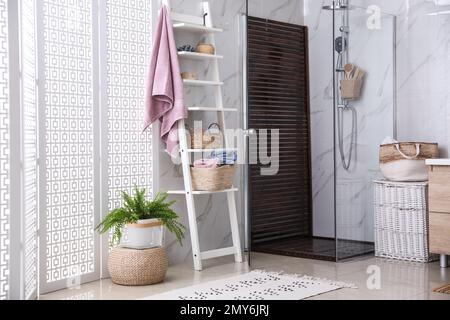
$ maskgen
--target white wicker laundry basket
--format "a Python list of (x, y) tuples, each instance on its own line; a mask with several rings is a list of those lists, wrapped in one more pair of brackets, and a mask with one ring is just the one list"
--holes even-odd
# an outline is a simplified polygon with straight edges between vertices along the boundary
[(385, 181), (374, 181), (375, 215), (375, 255), (379, 257), (418, 262), (428, 262), (438, 260), (438, 255), (430, 255), (429, 251), (428, 234), (428, 183), (404, 183)]

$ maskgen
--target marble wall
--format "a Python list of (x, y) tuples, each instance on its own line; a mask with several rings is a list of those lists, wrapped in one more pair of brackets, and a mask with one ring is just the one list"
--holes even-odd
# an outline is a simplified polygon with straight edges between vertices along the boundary
[(450, 145), (450, 91), (449, 87), (450, 73), (450, 0), (411, 0), (407, 1), (395, 0), (354, 0), (355, 4), (366, 6), (372, 4), (379, 5), (384, 12), (397, 16), (397, 39), (396, 43), (397, 59), (398, 131), (399, 139), (403, 140), (439, 142), (441, 148), (441, 157), (448, 157)]
[(304, 19), (303, 12), (303, 8), (304, 0), (279, 0), (275, 1), (271, 0), (248, 0), (248, 5), (249, 15), (260, 18), (265, 18), (282, 22), (297, 24), (303, 25)]
[[(227, 122), (228, 128), (242, 128), (243, 118), (242, 74), (241, 33), (242, 29), (241, 16), (246, 12), (246, 0), (210, 0), (214, 24), (218, 27), (223, 28), (225, 32), (216, 36), (217, 48), (217, 53), (224, 56), (224, 60), (220, 62), (220, 71), (224, 84), (224, 101), (225, 107), (237, 107), (240, 112), (227, 114)], [(196, 197), (196, 203), (200, 242), (202, 251), (216, 249), (232, 245), (226, 196), (222, 195)], [(268, 0), (249, 0), (249, 13), (254, 16), (273, 19), (285, 22), (302, 23), (302, 2), (295, 0), (272, 1)], [(159, 178), (156, 184), (159, 190), (184, 190), (181, 166), (174, 165), (161, 146), (157, 151), (159, 167)], [(166, 241), (166, 246), (171, 263), (179, 263), (183, 261), (192, 261), (192, 254), (189, 233), (182, 247), (175, 241), (172, 235), (167, 234)], [(210, 89), (200, 88), (186, 89), (186, 98), (188, 106), (198, 105), (203, 106), (214, 106)], [(181, 13), (201, 16), (201, 0), (171, 0), (172, 10)], [(195, 70), (201, 79), (207, 79), (211, 77), (211, 70), (208, 64), (182, 62), (182, 71), (191, 71)], [(182, 217), (182, 222), (188, 227), (187, 211), (184, 197), (176, 197), (177, 203), (175, 207)], [(245, 236), (244, 227), (243, 192), (238, 193), (238, 214), (240, 219), (242, 243)], [(178, 44), (188, 44), (195, 45), (200, 39), (181, 33), (176, 34)], [(212, 115), (191, 113), (190, 120), (202, 120), (206, 126), (215, 120)], [(238, 172), (235, 183), (242, 191), (242, 173)], [(154, 20), (160, 5), (160, 0), (154, 0)]]
[[(367, 72), (361, 98), (349, 104), (355, 110), (338, 111), (333, 105), (333, 80), (336, 55), (333, 51), (333, 13), (322, 9), (323, 2), (305, 1), (305, 23), (310, 28), (310, 69), (312, 140), (312, 154), (314, 209), (313, 223), (315, 236), (326, 237), (334, 237), (336, 220), (339, 238), (357, 240), (373, 241), (373, 220), (371, 195), (372, 191), (371, 185), (373, 179), (379, 178), (378, 161), (378, 145), (387, 136), (392, 136), (394, 129), (394, 46), (393, 42), (395, 33), (393, 16), (381, 15), (381, 29), (369, 30), (366, 26), (367, 16), (366, 11), (356, 8), (349, 12), (349, 25), (350, 29), (349, 40), (348, 61), (357, 65)], [(350, 159), (349, 148), (352, 142), (352, 132), (358, 133), (353, 143), (353, 152), (349, 171), (343, 168), (341, 154), (337, 146), (339, 140), (337, 119), (340, 115), (342, 120), (344, 148), (347, 163)], [(337, 11), (335, 17), (336, 36), (340, 35), (339, 28), (343, 25), (342, 18), (345, 11)], [(334, 173), (337, 179), (336, 191), (334, 183)], [(336, 215), (335, 217), (334, 198), (336, 196)]]
[[(394, 101), (397, 105), (396, 120), (398, 139), (404, 141), (425, 141), (440, 142), (442, 156), (448, 156), (450, 140), (449, 117), (450, 99), (449, 95), (450, 47), (450, 3), (446, 0), (350, 0), (356, 8), (350, 12), (350, 59), (368, 71), (363, 97), (359, 102), (353, 103), (358, 115), (358, 129), (357, 156), (350, 172), (343, 171), (340, 159), (337, 152), (337, 209), (338, 237), (373, 241), (372, 200), (371, 180), (379, 176), (377, 163), (378, 143), (392, 131)], [(322, 5), (330, 1), (304, 0), (305, 23), (310, 29), (312, 135), (315, 235), (322, 236), (334, 236), (333, 201), (334, 197), (333, 174), (333, 129), (332, 74), (333, 66), (332, 55), (332, 24), (331, 13), (321, 9)], [(368, 30), (366, 23), (369, 13), (364, 9), (373, 4), (382, 9), (381, 30)], [(346, 115), (345, 124), (347, 147), (349, 142), (350, 117)], [(339, 12), (336, 24), (340, 26)], [(394, 58), (397, 68), (393, 69)]]
[[(318, 236), (334, 236), (334, 197), (337, 196), (337, 220), (340, 237), (361, 240), (373, 241), (372, 200), (371, 180), (380, 177), (378, 170), (378, 145), (385, 136), (394, 134), (394, 116), (396, 116), (397, 134), (399, 140), (437, 141), (441, 146), (442, 157), (448, 156), (450, 143), (450, 99), (448, 86), (450, 75), (450, 32), (450, 17), (448, 0), (350, 0), (356, 7), (350, 14), (351, 37), (349, 59), (355, 62), (368, 72), (361, 100), (353, 103), (357, 114), (357, 133), (356, 154), (350, 172), (343, 171), (338, 152), (336, 169), (338, 189), (334, 190), (333, 80), (332, 13), (320, 9), (328, 0), (287, 0), (281, 1), (249, 0), (249, 11), (250, 15), (287, 22), (308, 25), (310, 34), (310, 68), (313, 182), (314, 194), (314, 233)], [(216, 25), (225, 29), (224, 33), (218, 36), (218, 52), (226, 57), (221, 65), (226, 105), (240, 108), (239, 114), (228, 114), (229, 127), (240, 127), (242, 122), (242, 58), (240, 54), (240, 16), (245, 10), (245, 0), (211, 0), (213, 16)], [(231, 241), (225, 196), (203, 197), (197, 200), (200, 238), (202, 250), (213, 249), (230, 245)], [(170, 164), (170, 160), (161, 149), (158, 154), (160, 166), (159, 189), (164, 190), (183, 187), (180, 167)], [(188, 235), (183, 247), (178, 246), (169, 234), (166, 240), (171, 262), (176, 263), (191, 259), (190, 240)], [(171, 0), (173, 11), (191, 14), (200, 14), (200, 0)], [(366, 26), (368, 15), (365, 8), (375, 4), (382, 9), (381, 30), (369, 30)], [(208, 93), (194, 89), (187, 92), (191, 103), (208, 103)], [(347, 149), (350, 141), (350, 113), (346, 112), (344, 118), (344, 136)], [(180, 196), (177, 209), (183, 217), (183, 221), (187, 226), (187, 217), (184, 199)], [(242, 193), (238, 196), (242, 235), (244, 239), (243, 225)], [(209, 72), (208, 65), (199, 73), (207, 78)], [(155, 12), (159, 6), (158, 0), (153, 0)], [(196, 116), (208, 122), (214, 119)], [(237, 180), (235, 185), (241, 185), (242, 181)], [(340, 26), (339, 16), (335, 25)], [(398, 111), (394, 114), (395, 102)]]

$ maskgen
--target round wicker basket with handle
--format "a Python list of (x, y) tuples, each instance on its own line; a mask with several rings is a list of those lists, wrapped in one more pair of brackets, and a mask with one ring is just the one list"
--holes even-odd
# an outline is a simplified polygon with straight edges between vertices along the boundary
[(391, 181), (404, 182), (413, 182), (428, 181), (428, 169), (425, 162), (426, 159), (437, 158), (439, 157), (439, 148), (437, 143), (407, 142), (401, 142), (397, 143), (380, 145), (380, 168), (385, 178)]
[(164, 248), (160, 247), (150, 249), (140, 250), (121, 248), (113, 248), (109, 256), (108, 263), (109, 272), (113, 283), (126, 286), (143, 286), (155, 284), (162, 282), (165, 278), (168, 267), (168, 260)]
[(194, 149), (220, 149), (223, 145), (223, 135), (220, 128), (219, 124), (213, 123), (207, 128), (209, 129), (205, 131), (199, 128), (192, 130), (188, 125), (187, 128), (190, 134), (190, 143), (191, 141), (190, 147)]
[(380, 163), (386, 163), (394, 161), (403, 160), (423, 160), (435, 158), (439, 157), (439, 147), (437, 143), (411, 142), (400, 142), (402, 143), (397, 143), (382, 145), (380, 147)]
[(206, 43), (199, 43), (196, 48), (196, 52), (198, 53), (214, 55), (215, 53), (215, 49), (214, 45)]
[(212, 123), (208, 128), (203, 134), (203, 149), (217, 149), (222, 147), (223, 145), (223, 136), (221, 130), (220, 125), (216, 123)]

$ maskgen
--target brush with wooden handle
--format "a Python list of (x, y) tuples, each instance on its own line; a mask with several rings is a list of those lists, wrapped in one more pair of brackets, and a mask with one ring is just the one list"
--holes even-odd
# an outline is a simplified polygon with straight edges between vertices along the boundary
[(362, 80), (365, 75), (365, 71), (361, 70), (363, 69), (357, 68), (355, 72), (354, 71), (353, 79), (358, 80)]
[(348, 80), (352, 79), (353, 74), (355, 69), (355, 66), (353, 64), (349, 63), (344, 66), (345, 75), (345, 79)]

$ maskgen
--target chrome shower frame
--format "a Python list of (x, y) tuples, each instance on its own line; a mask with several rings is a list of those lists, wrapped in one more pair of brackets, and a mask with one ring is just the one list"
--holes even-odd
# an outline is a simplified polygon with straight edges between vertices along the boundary
[[(340, 35), (338, 38), (333, 30), (334, 51), (339, 55), (334, 63), (335, 67), (334, 81), (335, 85), (335, 106), (337, 109), (337, 120), (338, 144), (340, 156), (343, 168), (347, 171), (350, 171), (352, 162), (356, 155), (357, 139), (357, 112), (355, 108), (349, 104), (349, 100), (342, 98), (340, 87), (340, 83), (344, 78), (345, 72), (344, 67), (349, 61), (349, 36), (350, 32), (349, 19), (349, 12), (352, 8), (350, 5), (348, 0), (334, 0), (331, 5), (323, 6), (323, 9), (333, 11), (333, 20), (335, 21), (337, 11), (342, 11), (341, 26), (339, 29)], [(352, 126), (350, 140), (350, 145), (347, 152), (345, 151), (344, 122), (344, 117), (347, 112), (351, 112), (352, 122)], [(336, 44), (336, 40), (340, 37), (342, 40), (342, 49), (337, 51)], [(334, 24), (332, 28), (336, 28)]]

